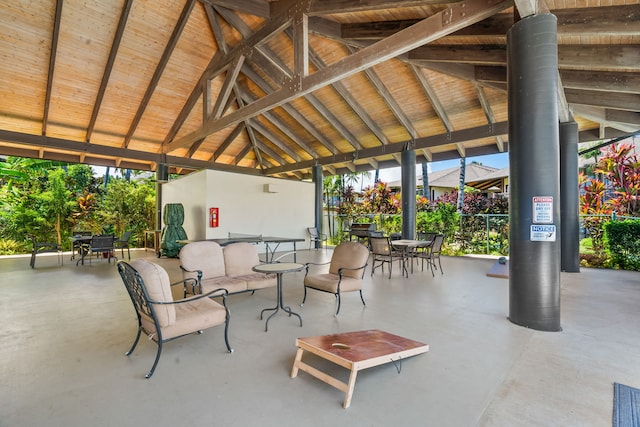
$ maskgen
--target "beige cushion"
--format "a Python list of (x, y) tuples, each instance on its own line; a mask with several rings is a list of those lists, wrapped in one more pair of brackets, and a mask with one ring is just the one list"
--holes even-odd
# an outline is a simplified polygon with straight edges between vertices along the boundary
[[(165, 269), (156, 264), (142, 259), (132, 260), (130, 265), (137, 270), (144, 284), (150, 299), (154, 301), (161, 301), (168, 302), (173, 301), (169, 277)], [(153, 307), (160, 326), (163, 327), (174, 324), (176, 320), (176, 313), (174, 305), (163, 305), (155, 304)], [(145, 316), (145, 328), (149, 332), (153, 332), (155, 328), (152, 320)], [(152, 328), (148, 330), (147, 326)]]
[[(365, 265), (369, 256), (369, 249), (365, 246), (357, 242), (343, 242), (334, 249), (329, 270), (330, 274), (338, 275), (338, 268), (358, 268)], [(357, 279), (361, 279), (363, 275), (363, 269), (357, 270), (343, 270), (343, 277), (351, 277)]]
[(176, 317), (176, 322), (172, 325), (161, 328), (163, 340), (190, 333), (225, 323), (226, 317), (226, 310), (222, 305), (215, 301), (208, 298), (202, 298), (197, 300), (181, 303), (175, 305)]
[(202, 292), (207, 293), (213, 290), (220, 288), (225, 288), (229, 293), (233, 293), (242, 292), (247, 290), (247, 282), (244, 280), (225, 276), (210, 278), (202, 280)]
[[(336, 274), (326, 273), (328, 274), (308, 275), (304, 280), (304, 285), (310, 287), (328, 292), (337, 293), (337, 288), (340, 277)], [(346, 292), (359, 290), (362, 288), (363, 280), (349, 277), (344, 277), (340, 283), (340, 292)]]
[[(179, 255), (181, 266), (187, 270), (198, 270), (202, 271), (202, 279), (225, 276), (225, 265), (222, 247), (216, 242), (205, 241), (188, 243), (181, 249)], [(183, 272), (184, 278), (192, 277), (197, 278), (197, 274)]]
[(245, 281), (247, 284), (247, 289), (251, 290), (272, 287), (277, 285), (277, 280), (275, 275), (253, 272), (255, 273), (235, 277), (233, 278)]
[(311, 274), (307, 275), (304, 280), (304, 285), (309, 287), (334, 293), (338, 292), (338, 284), (340, 281), (340, 292), (346, 292), (360, 290), (362, 286), (363, 269), (353, 270), (343, 270), (343, 277), (341, 283), (338, 272), (339, 268), (356, 268), (363, 267), (367, 262), (369, 255), (369, 251), (367, 247), (357, 242), (343, 242), (335, 248), (330, 265), (329, 273), (315, 275)]
[(226, 275), (234, 277), (235, 276), (249, 275), (255, 273), (252, 268), (260, 263), (256, 246), (244, 242), (240, 242), (227, 245), (223, 248), (224, 260)]
[(225, 246), (223, 250), (227, 275), (239, 280), (246, 281), (246, 289), (250, 290), (276, 286), (277, 282), (275, 275), (266, 274), (253, 271), (253, 267), (261, 263), (258, 254), (256, 246), (248, 243), (240, 242)]

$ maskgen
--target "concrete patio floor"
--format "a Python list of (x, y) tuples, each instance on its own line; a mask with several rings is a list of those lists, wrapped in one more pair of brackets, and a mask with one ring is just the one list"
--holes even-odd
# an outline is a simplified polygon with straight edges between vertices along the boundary
[[(38, 256), (35, 270), (30, 269), (28, 257), (0, 258), (0, 427), (27, 426), (533, 426), (611, 426), (614, 381), (640, 388), (640, 272), (582, 269), (582, 273), (562, 274), (562, 332), (540, 332), (514, 325), (507, 320), (509, 280), (485, 276), (495, 262), (491, 259), (443, 257), (444, 275), (418, 271), (404, 279), (396, 267), (390, 280), (387, 274), (365, 275), (365, 308), (356, 293), (344, 294), (340, 316), (334, 317), (334, 296), (310, 290), (306, 304), (301, 308), (303, 272), (284, 275), (284, 301), (303, 316), (303, 325), (281, 313), (270, 320), (268, 333), (259, 317), (260, 309), (275, 305), (275, 288), (229, 297), (231, 354), (225, 352), (223, 328), (216, 328), (166, 344), (154, 377), (143, 379), (155, 356), (157, 346), (143, 337), (132, 356), (125, 356), (136, 333), (136, 321), (132, 305), (115, 267), (104, 260), (77, 268), (65, 254), (65, 265), (59, 267), (54, 256)], [(342, 409), (343, 393), (301, 371), (296, 379), (290, 378), (296, 338), (376, 328), (430, 344), (430, 352), (402, 361), (400, 374), (391, 363), (359, 372), (351, 407)], [(178, 259), (157, 259), (152, 252), (133, 250), (132, 257), (146, 257), (165, 266), (173, 280), (181, 279)], [(298, 261), (320, 261), (330, 258), (331, 250), (300, 250)], [(348, 371), (309, 356), (309, 362), (346, 381)]]

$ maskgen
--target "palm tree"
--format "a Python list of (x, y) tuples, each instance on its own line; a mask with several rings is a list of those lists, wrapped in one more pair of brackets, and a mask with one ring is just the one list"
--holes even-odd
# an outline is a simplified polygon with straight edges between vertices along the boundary
[(428, 171), (428, 166), (427, 162), (423, 162), (425, 163), (422, 163), (422, 168), (423, 188), (423, 196), (427, 198), (429, 197), (429, 192)]
[(459, 187), (457, 205), (457, 209), (458, 213), (462, 213), (464, 202), (465, 175), (466, 173), (466, 163), (465, 158), (460, 158), (460, 170)]

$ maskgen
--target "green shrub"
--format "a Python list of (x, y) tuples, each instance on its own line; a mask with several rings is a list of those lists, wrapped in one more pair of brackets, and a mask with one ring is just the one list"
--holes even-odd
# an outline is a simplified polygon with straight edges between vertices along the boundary
[(605, 241), (608, 245), (613, 265), (622, 269), (640, 271), (640, 220), (625, 220), (623, 221), (611, 221), (604, 224)]
[(0, 255), (12, 255), (31, 252), (31, 247), (27, 248), (24, 244), (11, 239), (0, 239)]

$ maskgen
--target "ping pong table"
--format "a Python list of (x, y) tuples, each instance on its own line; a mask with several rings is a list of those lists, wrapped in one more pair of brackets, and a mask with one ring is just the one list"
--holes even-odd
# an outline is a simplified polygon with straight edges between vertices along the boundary
[[(296, 252), (297, 254), (296, 242), (305, 242), (305, 238), (278, 237), (274, 236), (253, 235), (230, 232), (227, 238), (218, 238), (206, 239), (206, 241), (213, 241), (223, 246), (234, 243), (243, 242), (257, 244), (261, 243), (265, 244), (265, 262), (272, 263), (274, 260), (275, 253), (281, 243), (293, 243), (294, 249), (292, 253), (294, 257), (294, 262), (297, 262)], [(178, 243), (188, 243), (197, 241), (199, 240), (179, 240)]]

